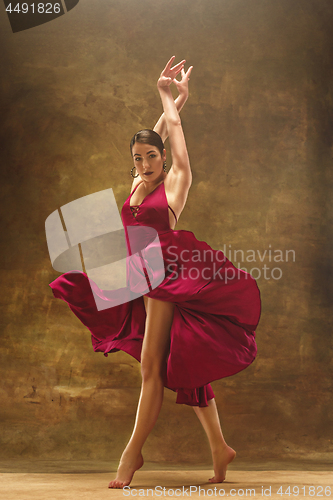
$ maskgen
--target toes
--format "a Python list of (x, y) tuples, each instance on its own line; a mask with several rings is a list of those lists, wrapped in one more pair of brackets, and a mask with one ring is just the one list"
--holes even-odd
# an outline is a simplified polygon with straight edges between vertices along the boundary
[(115, 480), (110, 482), (108, 488), (121, 488), (123, 487), (123, 483)]
[(225, 479), (226, 478), (220, 479), (218, 479), (214, 476), (213, 478), (209, 479), (209, 482), (212, 483), (222, 483)]

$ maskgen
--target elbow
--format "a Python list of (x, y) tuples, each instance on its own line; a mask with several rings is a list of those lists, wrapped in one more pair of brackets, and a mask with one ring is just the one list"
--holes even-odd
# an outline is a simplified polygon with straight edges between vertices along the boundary
[(168, 121), (168, 129), (169, 127), (173, 127), (175, 128), (179, 127), (181, 128), (182, 126), (180, 117), (176, 118), (176, 117), (169, 120)]
[(192, 184), (192, 173), (190, 170), (188, 177), (188, 190), (191, 186)]

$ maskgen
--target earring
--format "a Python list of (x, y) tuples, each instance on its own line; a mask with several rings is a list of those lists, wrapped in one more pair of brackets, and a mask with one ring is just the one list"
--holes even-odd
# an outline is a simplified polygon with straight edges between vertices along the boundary
[(164, 161), (163, 165), (163, 169), (165, 173), (167, 169), (166, 161)]
[(135, 167), (136, 168), (137, 167), (133, 166), (130, 172), (132, 177), (135, 178), (139, 176), (138, 172), (137, 175), (133, 175), (133, 171)]

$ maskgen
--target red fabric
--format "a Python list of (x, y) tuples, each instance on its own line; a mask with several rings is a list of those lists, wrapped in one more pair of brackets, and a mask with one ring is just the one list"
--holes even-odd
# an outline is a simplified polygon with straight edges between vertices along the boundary
[[(128, 236), (128, 226), (151, 227), (157, 231), (162, 250), (165, 278), (156, 288), (149, 287), (148, 297), (175, 303), (173, 323), (170, 334), (171, 340), (165, 386), (177, 392), (177, 403), (199, 406), (207, 406), (207, 401), (215, 396), (209, 382), (238, 373), (252, 363), (256, 355), (255, 329), (260, 319), (260, 293), (255, 281), (249, 274), (239, 270), (219, 251), (214, 250), (205, 242), (197, 240), (192, 232), (183, 230), (176, 231), (170, 230), (168, 205), (163, 182), (145, 198), (134, 217), (130, 207), (130, 194), (122, 209), (122, 219), (127, 237), (128, 254), (140, 253), (144, 263), (145, 274), (149, 276), (148, 285), (152, 285), (159, 272), (152, 264), (153, 259), (146, 259)], [(111, 306), (98, 312), (87, 275), (78, 271), (62, 275), (50, 284), (55, 297), (65, 300), (73, 312), (90, 331), (94, 350), (106, 353), (122, 350), (140, 361), (141, 349), (144, 334), (146, 313), (142, 296), (123, 304), (112, 307), (112, 301), (119, 295), (119, 291), (105, 292), (98, 289), (98, 294)], [(142, 236), (138, 245), (142, 247)]]

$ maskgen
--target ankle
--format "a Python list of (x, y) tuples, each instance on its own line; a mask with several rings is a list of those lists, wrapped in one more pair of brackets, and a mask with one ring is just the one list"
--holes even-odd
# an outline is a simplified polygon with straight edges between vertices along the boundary
[(129, 455), (133, 457), (137, 457), (141, 455), (141, 448), (135, 445), (135, 443), (128, 443), (128, 444), (124, 450), (122, 456), (127, 455)]
[(211, 446), (212, 453), (217, 453), (222, 451), (220, 450), (225, 450), (229, 447), (223, 437), (222, 437), (219, 439), (214, 441), (214, 442)]

